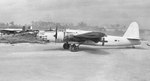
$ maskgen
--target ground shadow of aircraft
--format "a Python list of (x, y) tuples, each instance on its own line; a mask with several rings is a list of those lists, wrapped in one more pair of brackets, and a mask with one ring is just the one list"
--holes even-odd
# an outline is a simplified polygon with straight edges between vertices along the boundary
[[(84, 52), (88, 54), (93, 54), (102, 55), (106, 55), (110, 54), (110, 53), (102, 49), (89, 47), (84, 47), (84, 46), (80, 48), (79, 51), (80, 52)], [(64, 50), (63, 48), (59, 47), (58, 48), (44, 49), (44, 51), (59, 51), (68, 52), (68, 50)]]

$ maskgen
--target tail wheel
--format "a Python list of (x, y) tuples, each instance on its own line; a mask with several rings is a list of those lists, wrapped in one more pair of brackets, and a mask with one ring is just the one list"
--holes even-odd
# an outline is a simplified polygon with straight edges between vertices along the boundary
[(70, 45), (71, 44), (65, 43), (64, 42), (63, 48), (65, 49), (69, 49)]

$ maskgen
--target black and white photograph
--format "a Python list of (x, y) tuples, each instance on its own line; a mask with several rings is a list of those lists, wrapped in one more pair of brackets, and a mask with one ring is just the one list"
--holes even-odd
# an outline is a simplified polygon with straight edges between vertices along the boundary
[(0, 0), (0, 81), (149, 81), (150, 79), (150, 24), (150, 1), (146, 0)]

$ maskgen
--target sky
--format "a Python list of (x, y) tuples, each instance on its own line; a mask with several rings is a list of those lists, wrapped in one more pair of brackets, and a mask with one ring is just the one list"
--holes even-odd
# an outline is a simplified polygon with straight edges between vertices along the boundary
[(90, 25), (94, 25), (113, 24), (123, 24), (127, 26), (132, 22), (135, 21), (139, 23), (140, 28), (149, 29), (150, 29), (150, 22), (149, 24), (150, 18), (150, 1), (148, 0), (0, 0), (0, 22), (9, 22), (13, 21), (17, 24), (29, 24), (33, 21), (37, 21), (41, 20), (58, 22), (65, 23), (78, 23), (82, 21), (87, 23)]

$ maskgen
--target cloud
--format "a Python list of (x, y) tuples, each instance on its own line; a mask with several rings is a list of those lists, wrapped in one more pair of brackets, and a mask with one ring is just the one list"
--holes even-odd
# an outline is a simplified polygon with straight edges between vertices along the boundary
[(33, 20), (41, 20), (47, 17), (50, 17), (52, 20), (62, 22), (73, 22), (78, 23), (76, 22), (84, 21), (91, 24), (95, 24), (112, 23), (120, 23), (127, 22), (127, 23), (131, 21), (136, 20), (140, 22), (144, 25), (148, 23), (150, 15), (149, 16), (150, 9), (149, 11), (150, 5), (150, 1), (146, 0), (145, 1), (141, 0), (0, 0), (0, 21), (3, 22), (15, 21), (17, 23), (26, 24), (24, 23), (29, 23)]
[(36, 10), (58, 10), (62, 9), (77, 8), (84, 7), (88, 6), (95, 5), (100, 2), (96, 0), (34, 0), (30, 1), (28, 0), (29, 5), (28, 3), (28, 5), (31, 9)]

